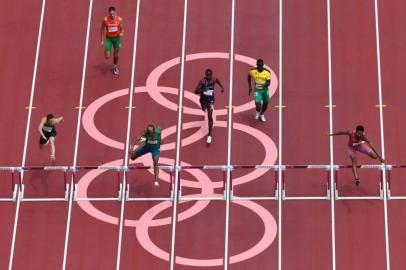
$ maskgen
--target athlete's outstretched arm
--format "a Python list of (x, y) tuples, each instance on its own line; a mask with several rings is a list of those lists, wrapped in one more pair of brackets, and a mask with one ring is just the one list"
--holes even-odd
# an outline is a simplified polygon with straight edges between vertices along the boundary
[(43, 117), (40, 122), (38, 129), (39, 132), (43, 139), (44, 138), (46, 141), (47, 139), (42, 130), (43, 126), (44, 125), (46, 121), (46, 117)]
[(249, 96), (252, 91), (251, 76), (250, 72), (248, 75), (248, 87), (249, 91), (248, 89), (248, 94)]
[(217, 77), (215, 81), (221, 88), (221, 92), (224, 93), (224, 88), (219, 79)]
[(120, 16), (120, 25), (121, 31), (120, 36), (122, 37), (124, 34), (124, 29), (123, 20)]
[(53, 124), (55, 125), (59, 124), (64, 121), (64, 119), (62, 115), (61, 117), (55, 118), (53, 120)]
[(195, 94), (200, 94), (202, 90), (203, 85), (201, 81), (200, 80), (195, 90)]
[(102, 46), (104, 44), (105, 32), (106, 28), (105, 30), (105, 20), (103, 19), (101, 26), (101, 32), (100, 30), (101, 36), (101, 42)]
[(330, 133), (332, 134), (328, 133), (326, 134), (329, 136), (333, 136), (346, 135), (350, 136), (351, 134), (351, 132), (349, 131), (338, 131), (340, 132)]

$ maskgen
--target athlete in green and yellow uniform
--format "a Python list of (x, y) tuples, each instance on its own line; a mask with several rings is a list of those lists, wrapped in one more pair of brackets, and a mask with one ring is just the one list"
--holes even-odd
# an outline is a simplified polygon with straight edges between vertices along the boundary
[(271, 73), (268, 69), (264, 68), (264, 61), (261, 59), (257, 59), (257, 67), (252, 69), (251, 70), (248, 75), (248, 84), (249, 90), (248, 94), (251, 95), (252, 89), (251, 78), (255, 79), (254, 80), (255, 86), (254, 99), (256, 107), (256, 111), (255, 120), (260, 118), (262, 122), (266, 121), (264, 114), (267, 108), (269, 101), (269, 89), (271, 77)]
[[(158, 180), (158, 176), (159, 172), (158, 163), (160, 155), (161, 137), (161, 127), (150, 124), (142, 134), (138, 137), (134, 138), (130, 146), (130, 156), (131, 160), (135, 160), (135, 159), (148, 153), (151, 153), (153, 161), (154, 173), (155, 179), (155, 183), (154, 181), (155, 186), (159, 186)], [(137, 140), (142, 143), (134, 150), (134, 146)]]

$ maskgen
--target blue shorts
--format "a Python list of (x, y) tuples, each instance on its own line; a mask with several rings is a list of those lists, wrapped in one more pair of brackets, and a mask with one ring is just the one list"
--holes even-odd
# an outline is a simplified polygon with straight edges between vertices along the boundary
[(148, 153), (151, 153), (153, 158), (159, 158), (160, 154), (160, 149), (158, 148), (151, 147), (147, 145), (146, 145), (138, 147), (135, 151), (135, 155), (138, 157), (142, 156)]

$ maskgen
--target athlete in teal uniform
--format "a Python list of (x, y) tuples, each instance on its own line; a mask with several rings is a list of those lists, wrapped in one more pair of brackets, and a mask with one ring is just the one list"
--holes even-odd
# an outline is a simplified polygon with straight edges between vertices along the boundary
[[(154, 185), (159, 187), (158, 178), (159, 172), (158, 163), (160, 155), (161, 135), (161, 127), (150, 124), (142, 134), (138, 137), (134, 138), (130, 146), (130, 156), (131, 160), (135, 160), (135, 159), (148, 153), (151, 153), (153, 161), (154, 171), (154, 180), (155, 178)], [(134, 151), (134, 146), (137, 141), (142, 142)]]

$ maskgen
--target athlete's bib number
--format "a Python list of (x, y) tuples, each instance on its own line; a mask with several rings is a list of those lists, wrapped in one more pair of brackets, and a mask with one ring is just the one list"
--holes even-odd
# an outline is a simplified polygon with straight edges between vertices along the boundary
[(109, 34), (110, 33), (117, 32), (118, 31), (118, 27), (116, 26), (109, 26), (108, 29)]
[(213, 96), (214, 92), (214, 90), (207, 90), (203, 92), (204, 95), (209, 96)]
[(158, 140), (148, 140), (148, 144), (158, 144)]
[(354, 147), (356, 147), (364, 143), (364, 141), (360, 141), (362, 142), (352, 143), (353, 148)]

